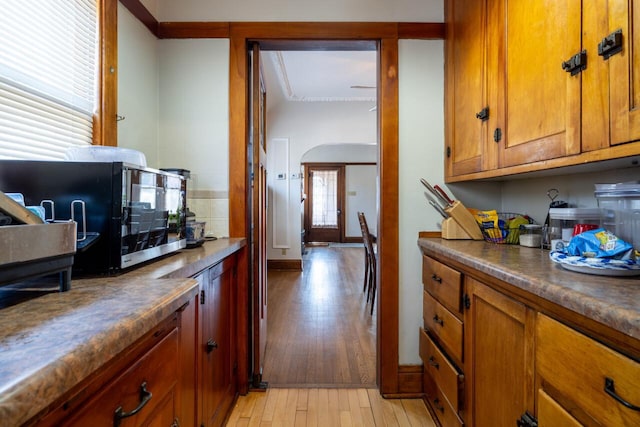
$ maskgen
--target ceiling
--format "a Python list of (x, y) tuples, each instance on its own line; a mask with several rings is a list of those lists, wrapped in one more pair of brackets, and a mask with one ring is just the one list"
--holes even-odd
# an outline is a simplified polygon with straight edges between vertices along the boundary
[(312, 102), (360, 102), (365, 101), (376, 102), (377, 60), (377, 51), (262, 51), (263, 60), (269, 61), (284, 98), (289, 101)]

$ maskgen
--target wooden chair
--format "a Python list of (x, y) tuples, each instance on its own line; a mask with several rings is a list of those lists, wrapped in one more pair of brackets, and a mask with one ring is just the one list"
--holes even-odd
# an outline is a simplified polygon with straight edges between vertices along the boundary
[(376, 254), (373, 245), (373, 237), (369, 231), (365, 216), (363, 212), (358, 212), (358, 217), (361, 229), (365, 251), (365, 271), (363, 288), (363, 292), (366, 292), (366, 298), (367, 304), (371, 299), (371, 315), (373, 312), (377, 287), (376, 280), (376, 264), (377, 266)]

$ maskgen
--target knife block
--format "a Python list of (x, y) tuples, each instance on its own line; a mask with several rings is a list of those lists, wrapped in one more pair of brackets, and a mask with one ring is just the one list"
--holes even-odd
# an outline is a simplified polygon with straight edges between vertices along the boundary
[(441, 226), (442, 226), (441, 235), (443, 239), (454, 240), (470, 240), (471, 238), (453, 218), (451, 217), (443, 220)]
[(445, 210), (450, 217), (442, 222), (442, 236), (446, 239), (463, 239), (482, 240), (484, 239), (481, 231), (476, 221), (473, 216), (465, 206), (459, 201), (455, 201), (453, 204), (445, 209)]

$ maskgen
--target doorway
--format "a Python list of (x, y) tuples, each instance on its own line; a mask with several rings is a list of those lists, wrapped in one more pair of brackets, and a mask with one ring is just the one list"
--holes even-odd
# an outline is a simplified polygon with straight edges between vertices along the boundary
[[(249, 84), (248, 75), (247, 42), (254, 39), (268, 38), (277, 44), (289, 44), (310, 43), (318, 49), (329, 49), (339, 43), (350, 45), (374, 44), (379, 47), (378, 99), (379, 187), (378, 203), (380, 214), (377, 219), (378, 265), (378, 294), (376, 309), (378, 314), (376, 351), (377, 381), (380, 392), (384, 395), (394, 395), (400, 391), (400, 375), (398, 363), (398, 298), (398, 267), (399, 263), (398, 214), (398, 35), (395, 25), (376, 24), (295, 23), (285, 26), (278, 24), (235, 26), (230, 38), (230, 118), (229, 139), (238, 143), (230, 144), (229, 163), (237, 166), (230, 170), (230, 203), (234, 208), (230, 215), (229, 226), (231, 236), (245, 237), (249, 235), (250, 223), (248, 215), (248, 204), (249, 172), (246, 166), (248, 132), (248, 107), (247, 96)], [(245, 348), (240, 348), (239, 378), (250, 378), (253, 373), (251, 343)], [(246, 320), (250, 317), (245, 309), (238, 312), (239, 332), (243, 337), (250, 337), (250, 323)], [(249, 283), (244, 274), (249, 261), (245, 248), (239, 258), (240, 283)], [(251, 289), (247, 287), (239, 289), (239, 297), (251, 302)], [(239, 388), (241, 393), (248, 392), (248, 383), (242, 383)]]
[[(304, 227), (306, 240), (314, 242), (345, 243), (345, 165), (363, 162), (361, 146), (370, 145), (374, 172), (371, 183), (376, 182), (375, 167), (377, 144), (377, 113), (371, 107), (376, 105), (377, 55), (376, 44), (372, 43), (366, 51), (302, 51), (300, 44), (295, 51), (274, 51), (263, 49), (261, 42), (256, 42), (261, 48), (260, 62), (264, 72), (269, 104), (266, 124), (270, 179), (269, 183), (271, 220), (269, 262), (299, 256), (293, 249), (300, 245), (297, 238), (299, 227)], [(331, 377), (311, 375), (333, 370), (320, 368), (340, 366), (340, 377), (365, 378), (364, 384), (352, 379), (346, 383), (335, 378), (336, 384), (375, 386), (375, 320), (366, 310), (366, 299), (362, 293), (364, 248), (353, 244), (350, 248), (337, 248), (332, 245), (309, 251), (303, 262), (305, 271), (281, 276), (295, 276), (288, 281), (283, 278), (275, 283), (270, 272), (268, 282), (267, 346), (263, 361), (262, 380), (270, 384), (301, 386), (300, 382), (285, 384), (273, 371), (281, 366), (284, 357), (287, 367), (310, 361), (307, 349), (318, 347), (327, 351), (313, 352), (317, 367), (306, 373), (310, 385), (320, 382), (330, 386)], [(301, 58), (314, 64), (309, 68), (321, 66), (318, 57), (332, 64), (339, 62), (336, 69), (324, 68), (319, 80), (311, 78), (313, 87), (298, 79)], [(328, 141), (333, 142), (336, 163), (330, 163), (328, 153), (316, 163), (305, 163), (302, 176), (296, 176), (303, 158), (309, 151), (324, 145)], [(360, 373), (357, 361), (345, 361), (345, 357), (357, 354), (340, 352), (354, 336), (362, 337), (363, 350), (357, 353), (366, 373)], [(325, 81), (343, 81), (339, 95), (346, 91), (350, 97), (333, 95), (325, 97), (318, 88)], [(352, 67), (359, 66), (368, 72), (354, 77), (340, 68), (345, 63)], [(304, 226), (300, 223), (300, 203), (295, 203), (299, 188), (303, 188)], [(272, 364), (274, 352), (281, 352), (284, 346), (291, 352), (276, 357), (278, 363)], [(309, 334), (297, 335), (300, 325), (314, 324), (305, 329)], [(366, 332), (348, 330), (357, 323), (366, 328)], [(283, 203), (290, 193), (294, 203)], [(284, 142), (273, 151), (275, 140)], [(374, 190), (370, 195), (374, 207), (376, 195)], [(324, 298), (327, 294), (335, 297), (330, 303)], [(304, 339), (314, 337), (314, 347)], [(289, 210), (288, 215), (280, 208), (286, 204)], [(326, 332), (316, 335), (318, 326)], [(357, 320), (347, 314), (363, 316)], [(342, 325), (333, 329), (325, 325)], [(313, 322), (308, 315), (316, 315)], [(356, 261), (349, 264), (345, 258)], [(352, 219), (358, 218), (354, 210)], [(324, 310), (314, 311), (324, 305)], [(282, 238), (288, 232), (289, 238)], [(343, 325), (345, 319), (352, 319)]]

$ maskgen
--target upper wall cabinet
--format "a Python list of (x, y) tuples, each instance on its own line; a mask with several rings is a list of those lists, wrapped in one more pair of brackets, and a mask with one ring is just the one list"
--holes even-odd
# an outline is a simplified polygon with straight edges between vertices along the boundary
[(527, 1), (500, 0), (491, 2), (491, 19), (500, 31), (490, 43), (489, 60), (489, 100), (496, 112), (489, 120), (489, 127), (494, 141), (499, 144), (500, 159), (499, 164), (501, 168), (580, 153), (580, 62), (584, 61), (581, 53), (580, 2), (573, 0)]
[(487, 152), (492, 146), (487, 146), (487, 131), (489, 112), (487, 104), (485, 85), (487, 80), (485, 76), (486, 21), (486, 2), (474, 0), (447, 1), (446, 52), (447, 57), (446, 68), (447, 79), (446, 118), (447, 145), (446, 149), (447, 169), (452, 176), (477, 172), (496, 166), (487, 164), (491, 157)]
[(610, 86), (611, 96), (610, 100), (611, 114), (611, 144), (613, 145), (640, 139), (640, 6), (636, 1), (626, 0), (609, 0), (609, 29), (600, 43), (615, 52), (616, 42), (621, 44), (620, 54), (614, 54), (608, 59), (610, 70)]
[(446, 178), (449, 182), (502, 176), (624, 157), (640, 154), (640, 142), (628, 143), (640, 139), (640, 57), (637, 52), (640, 36), (632, 30), (640, 25), (640, 9), (630, 0), (594, 0), (579, 2), (571, 0), (538, 1), (506, 0), (447, 0), (446, 77), (446, 151)]

